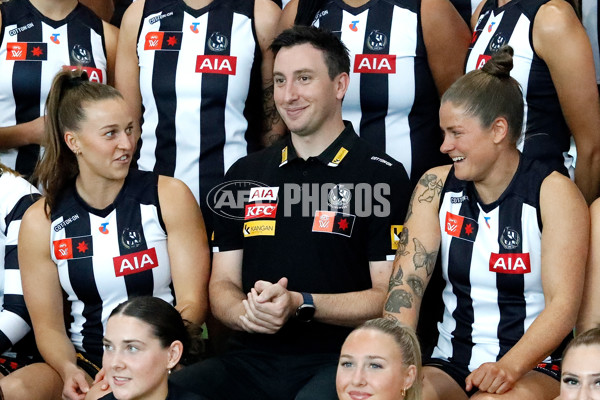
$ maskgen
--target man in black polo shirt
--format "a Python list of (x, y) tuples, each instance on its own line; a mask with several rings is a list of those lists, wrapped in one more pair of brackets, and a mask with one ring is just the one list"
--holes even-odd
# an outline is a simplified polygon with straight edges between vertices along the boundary
[[(218, 216), (214, 236), (214, 259), (210, 287), (210, 300), (214, 316), (236, 331), (225, 354), (202, 363), (187, 367), (173, 376), (174, 380), (211, 399), (336, 399), (335, 376), (341, 345), (353, 326), (380, 315), (386, 295), (399, 233), (411, 193), (410, 183), (403, 166), (358, 138), (350, 123), (342, 121), (341, 104), (349, 82), (349, 60), (346, 49), (334, 35), (314, 28), (296, 27), (281, 34), (272, 44), (274, 55), (274, 95), (277, 108), (291, 132), (290, 136), (269, 148), (241, 159), (231, 167), (226, 176), (228, 182), (210, 195)], [(231, 209), (226, 213), (220, 207), (228, 201)], [(241, 211), (237, 217), (233, 209)]]

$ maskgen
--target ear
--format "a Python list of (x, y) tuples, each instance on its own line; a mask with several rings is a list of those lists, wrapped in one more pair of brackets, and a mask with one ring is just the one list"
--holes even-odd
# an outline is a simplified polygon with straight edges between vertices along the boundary
[(170, 369), (175, 367), (179, 362), (183, 353), (183, 345), (181, 341), (177, 340), (172, 342), (168, 350), (168, 357), (167, 368)]
[(494, 143), (499, 144), (507, 138), (509, 134), (509, 128), (508, 123), (505, 117), (499, 117), (494, 120), (492, 127), (494, 138)]
[(404, 378), (404, 383), (403, 387), (407, 390), (413, 386), (417, 378), (417, 368), (415, 365), (411, 365), (406, 368), (406, 372)]
[(78, 139), (77, 135), (75, 133), (71, 131), (66, 131), (63, 137), (65, 142), (69, 148), (73, 153), (78, 154), (79, 150), (79, 146)]
[(336, 94), (336, 98), (341, 101), (344, 97), (349, 85), (350, 78), (348, 74), (344, 72), (343, 72), (338, 75), (338, 76), (334, 78)]

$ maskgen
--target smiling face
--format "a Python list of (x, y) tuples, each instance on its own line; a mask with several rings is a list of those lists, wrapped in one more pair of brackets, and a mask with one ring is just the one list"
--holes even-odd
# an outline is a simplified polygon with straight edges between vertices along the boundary
[(479, 119), (465, 113), (463, 107), (457, 107), (449, 101), (442, 104), (440, 110), (440, 125), (445, 137), (440, 150), (451, 158), (454, 164), (455, 174), (459, 179), (477, 182), (485, 179), (493, 167), (497, 154), (495, 147), (495, 132), (497, 128), (495, 123), (489, 128), (482, 127)]
[(342, 348), (336, 379), (336, 386), (339, 400), (397, 400), (402, 398), (402, 391), (411, 387), (416, 377), (416, 369), (414, 365), (404, 366), (402, 351), (391, 335), (372, 329), (360, 329), (352, 332), (346, 340)]
[(122, 98), (115, 97), (108, 99), (84, 103), (83, 107), (85, 118), (79, 123), (79, 127), (76, 132), (70, 131), (65, 132), (65, 140), (70, 149), (76, 153), (80, 172), (87, 176), (96, 176), (111, 180), (123, 180), (127, 175), (135, 147), (135, 136), (133, 132), (133, 121), (128, 111), (128, 106)]
[(168, 370), (174, 367), (177, 363), (181, 354), (181, 342), (175, 341), (168, 347), (163, 347), (158, 339), (154, 334), (150, 325), (136, 318), (119, 314), (112, 316), (108, 321), (104, 341), (103, 367), (110, 386), (116, 398), (120, 400), (150, 400), (166, 398), (168, 390)]
[(329, 76), (323, 53), (310, 44), (306, 43), (280, 49), (274, 61), (274, 98), (277, 109), (282, 118), (292, 133), (301, 136), (306, 136), (323, 131), (327, 131), (337, 120), (337, 116), (341, 120), (341, 101), (346, 91), (348, 74), (342, 73), (332, 80)]
[(562, 364), (562, 368), (560, 400), (600, 400), (600, 345), (580, 345), (570, 349)]

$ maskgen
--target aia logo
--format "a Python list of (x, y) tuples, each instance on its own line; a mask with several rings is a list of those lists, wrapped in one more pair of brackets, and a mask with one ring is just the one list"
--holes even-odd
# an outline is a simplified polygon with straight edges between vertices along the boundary
[(236, 75), (236, 69), (237, 57), (233, 56), (198, 55), (197, 59), (195, 72), (200, 73), (225, 74), (228, 75)]
[(352, 21), (350, 25), (349, 26), (350, 30), (354, 31), (352, 32), (357, 32), (358, 30), (357, 24), (361, 21), (358, 20), (356, 21)]
[(102, 223), (100, 227), (99, 226), (99, 230), (102, 234), (106, 234), (105, 235), (109, 233), (109, 231), (107, 227), (109, 224), (107, 221), (106, 223)]
[(89, 81), (91, 82), (104, 83), (104, 75), (102, 70), (97, 68), (89, 67), (72, 66), (68, 66), (64, 65), (62, 69), (67, 70), (75, 71), (79, 69), (83, 70), (83, 71), (87, 72)]
[(531, 272), (530, 258), (529, 253), (509, 253), (503, 254), (491, 253), (489, 264), (489, 271), (492, 272), (508, 274), (525, 274)]
[(59, 33), (55, 33), (51, 35), (50, 39), (53, 43), (58, 44), (60, 44), (59, 38), (57, 38), (61, 35)]
[(115, 276), (119, 277), (145, 271), (159, 266), (155, 248), (141, 251), (113, 258), (113, 263), (115, 272)]
[(194, 33), (196, 34), (199, 33), (198, 25), (201, 23), (195, 22), (190, 25), (190, 30)]
[(477, 69), (481, 69), (486, 63), (488, 61), (491, 59), (491, 56), (487, 55), (479, 55), (475, 68)]
[(353, 72), (359, 73), (396, 74), (396, 55), (376, 54), (357, 54), (355, 57), (354, 68)]

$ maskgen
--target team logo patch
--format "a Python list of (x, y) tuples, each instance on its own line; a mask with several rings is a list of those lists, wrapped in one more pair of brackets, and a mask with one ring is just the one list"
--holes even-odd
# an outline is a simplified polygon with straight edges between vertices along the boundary
[(518, 232), (510, 227), (505, 227), (501, 235), (500, 239), (500, 243), (504, 248), (508, 250), (512, 250), (520, 246), (520, 236)]
[(380, 51), (384, 49), (387, 45), (388, 39), (386, 35), (378, 30), (373, 30), (368, 36), (366, 41), (367, 47), (371, 50), (376, 51)]
[(93, 256), (93, 245), (92, 236), (83, 236), (79, 237), (75, 237), (53, 241), (53, 249), (54, 255), (57, 260), (65, 260), (89, 257)]
[(263, 236), (275, 236), (275, 221), (249, 221), (244, 223), (243, 230), (244, 237)]
[(126, 228), (122, 231), (121, 238), (121, 242), (124, 247), (128, 249), (137, 248), (142, 244), (143, 240), (142, 234), (138, 231), (130, 228)]
[(390, 231), (391, 237), (391, 247), (394, 251), (398, 249), (398, 245), (400, 241), (400, 235), (403, 229), (403, 225), (391, 225)]
[(489, 51), (493, 53), (497, 52), (506, 42), (506, 40), (503, 36), (501, 32), (496, 32), (492, 37), (488, 47)]
[(218, 32), (213, 32), (206, 42), (210, 50), (217, 52), (221, 52), (226, 50), (229, 44), (228, 38), (224, 35)]
[(85, 65), (91, 62), (91, 53), (84, 47), (78, 44), (75, 44), (71, 50), (71, 55), (72, 59), (76, 61), (79, 64)]
[(56, 44), (60, 44), (60, 42), (59, 38), (60, 34), (59, 33), (55, 33), (51, 35), (50, 38), (51, 41)]
[(144, 50), (165, 50), (176, 51), (180, 50), (181, 46), (182, 36), (182, 32), (168, 32), (150, 32), (146, 34), (145, 39), (144, 46)]
[(350, 190), (341, 184), (337, 184), (329, 191), (328, 198), (328, 203), (330, 207), (338, 209), (343, 209), (349, 206), (352, 195)]
[(6, 59), (16, 61), (43, 61), (47, 60), (47, 43), (37, 42), (9, 42), (7, 45), (7, 54)]
[(476, 65), (476, 69), (481, 69), (491, 58), (491, 56), (487, 55), (479, 55)]
[(503, 254), (491, 253), (489, 264), (489, 271), (492, 272), (508, 274), (525, 274), (531, 272), (530, 258), (529, 253), (511, 253)]
[(237, 57), (233, 56), (200, 55), (197, 56), (195, 72), (200, 73), (206, 73), (232, 75), (236, 75), (236, 71)]
[(249, 202), (266, 201), (277, 201), (277, 197), (279, 189), (279, 187), (253, 187), (250, 189)]
[(389, 54), (356, 54), (355, 56), (353, 72), (358, 73), (392, 74), (396, 73), (396, 56)]
[(74, 71), (80, 69), (83, 71), (87, 72), (89, 81), (94, 82), (100, 83), (104, 83), (104, 75), (102, 70), (97, 68), (89, 67), (72, 66), (68, 66), (64, 65), (62, 69)]
[(352, 232), (355, 219), (354, 215), (331, 211), (316, 211), (313, 223), (312, 231), (314, 232), (331, 233), (351, 237)]
[(159, 266), (155, 248), (149, 249), (113, 258), (113, 263), (116, 277), (124, 276), (146, 271)]
[(249, 204), (245, 206), (245, 220), (261, 218), (269, 218), (274, 219), (276, 216), (277, 208), (277, 204)]
[(477, 235), (478, 227), (478, 223), (473, 219), (466, 217), (453, 214), (447, 211), (445, 222), (445, 232), (451, 236), (469, 241), (474, 242)]

